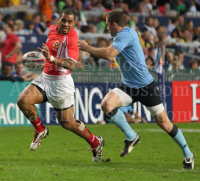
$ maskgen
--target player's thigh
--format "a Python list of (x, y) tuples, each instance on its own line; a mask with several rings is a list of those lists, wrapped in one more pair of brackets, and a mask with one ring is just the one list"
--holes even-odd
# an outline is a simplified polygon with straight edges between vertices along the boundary
[(138, 101), (142, 103), (142, 104), (146, 106), (146, 107), (151, 113), (153, 117), (158, 115), (162, 112), (164, 111), (164, 107), (160, 98), (160, 93), (158, 88), (157, 87), (155, 82), (153, 80), (153, 82), (146, 86), (140, 89), (139, 90), (138, 97)]
[(72, 78), (71, 80), (61, 79), (63, 80), (47, 81), (46, 82), (46, 86), (45, 90), (47, 97), (49, 103), (53, 106), (55, 110), (63, 110), (68, 109), (74, 105), (74, 84)]
[(101, 103), (101, 106), (103, 110), (106, 110), (111, 111), (115, 108), (117, 107), (121, 107), (122, 105), (122, 101), (120, 97), (114, 92), (113, 93), (112, 91), (108, 93), (103, 99)]
[(31, 84), (27, 86), (21, 93), (18, 98), (18, 104), (32, 104), (30, 105), (35, 104), (42, 103), (44, 100), (42, 93), (39, 91), (37, 87)]
[(130, 95), (129, 94), (129, 88), (124, 85), (122, 85), (117, 88), (115, 88), (110, 92), (106, 95), (102, 101), (102, 107), (107, 106), (115, 108), (118, 107), (127, 106), (131, 104), (133, 100), (132, 99)]

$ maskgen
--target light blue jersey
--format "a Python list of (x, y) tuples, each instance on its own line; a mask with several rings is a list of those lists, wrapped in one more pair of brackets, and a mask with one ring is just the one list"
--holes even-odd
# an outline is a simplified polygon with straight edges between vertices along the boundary
[(127, 87), (134, 88), (136, 89), (141, 88), (149, 84), (154, 80), (153, 78), (146, 67), (145, 59), (144, 55), (137, 33), (132, 29), (128, 27), (125, 28), (119, 32), (117, 34), (113, 41), (112, 46), (121, 52), (116, 56), (116, 61), (117, 61), (120, 68), (121, 73), (122, 77), (122, 83), (126, 85)]

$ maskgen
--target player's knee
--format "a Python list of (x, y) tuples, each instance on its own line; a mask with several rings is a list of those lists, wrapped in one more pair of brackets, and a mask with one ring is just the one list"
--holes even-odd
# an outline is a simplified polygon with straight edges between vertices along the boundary
[(26, 98), (25, 100), (23, 97), (19, 97), (17, 101), (17, 104), (19, 108), (20, 108), (27, 104)]
[(101, 107), (104, 113), (108, 113), (108, 112), (112, 111), (112, 108), (109, 102), (107, 101), (102, 101), (101, 103)]
[(156, 122), (160, 128), (162, 128), (164, 131), (169, 132), (170, 132), (172, 128), (172, 124), (167, 117), (159, 116), (161, 117), (157, 116), (155, 120), (156, 120)]

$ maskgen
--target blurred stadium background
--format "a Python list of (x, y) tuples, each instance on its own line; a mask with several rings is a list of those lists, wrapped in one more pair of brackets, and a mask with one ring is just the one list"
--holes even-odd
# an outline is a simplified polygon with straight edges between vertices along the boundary
[[(35, 50), (46, 42), (48, 27), (53, 24), (57, 24), (60, 12), (65, 8), (73, 8), (77, 14), (76, 24), (75, 28), (79, 35), (80, 39), (86, 39), (90, 45), (100, 47), (109, 46), (112, 42), (112, 38), (106, 29), (105, 20), (106, 13), (114, 9), (121, 9), (127, 14), (127, 25), (135, 30), (138, 34), (145, 55), (147, 67), (154, 77), (161, 90), (162, 97), (166, 107), (168, 114), (172, 121), (179, 122), (183, 122), (200, 121), (200, 109), (199, 105), (200, 93), (199, 83), (200, 77), (200, 1), (196, 0), (164, 0), (160, 1), (154, 0), (52, 0), (0, 0), (0, 47), (1, 45), (0, 65), (3, 69), (3, 64), (11, 63), (12, 68), (6, 73), (2, 70), (0, 77), (1, 80), (10, 80), (0, 82), (1, 88), (1, 96), (0, 103), (1, 119), (0, 126), (13, 125), (24, 125), (24, 122), (16, 104), (16, 99), (22, 89), (32, 80), (40, 74), (42, 70), (35, 70), (31, 72), (27, 70), (19, 63), (22, 55), (27, 52)], [(83, 120), (87, 123), (95, 123), (105, 118), (100, 108), (100, 102), (103, 96), (112, 88), (119, 84), (121, 80), (118, 66), (116, 62), (110, 63), (105, 60), (96, 58), (85, 52), (80, 52), (77, 68), (71, 72), (76, 86), (75, 116)], [(11, 42), (15, 47), (18, 40), (22, 43), (18, 48), (20, 50), (14, 55), (10, 55), (8, 44), (4, 44), (9, 36), (7, 36), (6, 24), (9, 24), (10, 31), (17, 35), (16, 41)], [(53, 111), (52, 107), (47, 103), (38, 107), (47, 124), (58, 124), (51, 115)], [(148, 111), (138, 103), (133, 105), (135, 111), (147, 119), (148, 122), (153, 121)], [(159, 45), (161, 48), (162, 54), (155, 69), (154, 68), (157, 58)], [(187, 105), (181, 103), (188, 101)], [(11, 57), (11, 61), (7, 56)]]

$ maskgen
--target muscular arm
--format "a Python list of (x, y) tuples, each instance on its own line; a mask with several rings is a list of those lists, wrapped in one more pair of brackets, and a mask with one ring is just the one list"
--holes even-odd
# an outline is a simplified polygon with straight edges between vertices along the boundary
[(120, 53), (117, 49), (112, 46), (107, 47), (103, 48), (96, 48), (88, 45), (86, 41), (84, 40), (79, 40), (78, 43), (79, 43), (78, 45), (80, 49), (81, 50), (85, 51), (99, 58), (105, 59), (109, 61), (112, 61), (114, 57), (115, 57)]
[(69, 59), (67, 59), (57, 58), (57, 56), (53, 62), (54, 64), (58, 66), (69, 70), (73, 70), (76, 66), (77, 62), (73, 61), (75, 60)]
[(50, 52), (49, 49), (47, 45), (43, 44), (42, 49), (38, 47), (39, 50), (42, 51), (42, 52), (46, 59), (52, 63), (53, 63), (58, 66), (69, 70), (73, 70), (76, 66), (77, 62), (74, 60), (69, 58), (67, 59), (55, 57), (54, 58), (51, 54), (50, 56)]
[(99, 58), (105, 59), (109, 61), (112, 61), (114, 57), (116, 57), (120, 52), (118, 50), (111, 46), (104, 48), (96, 48), (91, 46), (90, 45), (86, 51), (95, 56)]

